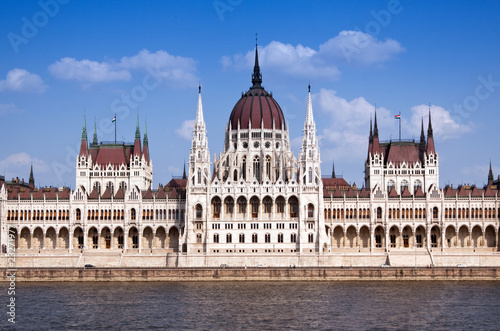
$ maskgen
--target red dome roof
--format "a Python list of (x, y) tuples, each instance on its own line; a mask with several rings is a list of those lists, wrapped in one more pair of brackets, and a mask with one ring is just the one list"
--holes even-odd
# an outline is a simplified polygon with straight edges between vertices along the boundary
[[(253, 87), (241, 97), (234, 107), (230, 116), (229, 122), (233, 130), (238, 128), (238, 122), (240, 125), (240, 129), (273, 129), (273, 120), (275, 128), (278, 130), (285, 127), (285, 122), (283, 113), (280, 107), (274, 98), (260, 86), (258, 87)], [(251, 120), (251, 128), (249, 126)]]

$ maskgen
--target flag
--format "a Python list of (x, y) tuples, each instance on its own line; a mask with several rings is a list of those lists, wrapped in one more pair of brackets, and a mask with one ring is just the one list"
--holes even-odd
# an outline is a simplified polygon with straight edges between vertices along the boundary
[(401, 116), (399, 113), (397, 116), (396, 114), (394, 118), (396, 119), (400, 119), (401, 117)]
[(113, 120), (112, 118), (112, 123), (116, 121), (116, 116), (114, 116)]

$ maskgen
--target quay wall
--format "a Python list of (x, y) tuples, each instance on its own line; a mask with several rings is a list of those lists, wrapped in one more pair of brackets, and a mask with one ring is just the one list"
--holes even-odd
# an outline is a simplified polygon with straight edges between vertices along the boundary
[[(473, 268), (469, 267), (463, 268), (397, 268), (393, 267), (387, 268), (311, 268), (300, 267), (277, 268), (159, 268), (155, 269), (133, 268), (100, 268), (94, 269), (72, 268), (35, 268), (17, 269), (14, 273), (16, 282), (59, 281), (168, 281), (173, 282), (184, 281), (427, 281), (431, 280), (450, 281), (473, 280), (478, 281), (483, 280), (491, 281), (500, 279), (500, 268)], [(7, 269), (0, 269), (1, 277), (0, 281), (12, 281), (12, 272)]]

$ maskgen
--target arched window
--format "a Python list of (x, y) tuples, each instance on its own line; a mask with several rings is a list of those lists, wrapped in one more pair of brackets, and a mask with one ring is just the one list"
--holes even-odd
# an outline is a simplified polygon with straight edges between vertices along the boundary
[(420, 180), (416, 180), (414, 183), (414, 193), (418, 190), (419, 186), (421, 188), (422, 185)]
[(242, 175), (244, 180), (246, 180), (246, 156), (244, 156), (242, 160), (242, 170), (241, 168)]
[(243, 215), (246, 214), (247, 204), (247, 202), (245, 198), (243, 197), (239, 197), (237, 201), (238, 207), (238, 213), (243, 214)]
[(202, 234), (200, 233), (199, 232), (196, 236), (196, 242), (198, 243), (202, 243)]
[(283, 243), (284, 241), (284, 237), (282, 233), (279, 233), (278, 236), (278, 243)]
[(232, 236), (229, 232), (226, 236), (226, 243), (232, 243)]
[(382, 209), (383, 208), (379, 207), (377, 209), (377, 219), (381, 219), (382, 217)]
[(314, 237), (313, 233), (309, 233), (308, 236), (308, 241), (309, 243), (313, 243), (314, 241)]
[(266, 171), (266, 175), (270, 180), (272, 176), (271, 175), (271, 158), (268, 154), (268, 157), (267, 155), (265, 159)]
[(264, 213), (270, 215), (272, 212), (272, 201), (270, 197), (265, 197), (263, 201), (264, 207)]
[(230, 216), (231, 217), (233, 216), (234, 208), (234, 202), (233, 198), (229, 197), (227, 197), (224, 202), (225, 204), (225, 211), (226, 215)]
[(98, 195), (102, 194), (101, 193), (101, 186), (99, 182), (95, 182), (93, 187), (93, 191), (95, 189), (97, 189)]
[(253, 235), (252, 233), (252, 243), (257, 243), (258, 241), (258, 236), (255, 232)]
[(438, 209), (439, 208), (435, 207), (433, 209), (433, 218), (436, 219), (438, 218)]
[(123, 180), (121, 183), (120, 181), (119, 188), (121, 190), (126, 191), (127, 187), (127, 185)]
[(395, 185), (393, 180), (389, 180), (387, 186), (387, 192), (390, 193), (392, 189), (393, 189)]
[(108, 182), (106, 186), (106, 189), (109, 190), (109, 191), (111, 195), (114, 195), (114, 186), (112, 182)]
[(308, 173), (308, 182), (311, 183), (312, 183), (312, 170), (313, 169), (309, 168)]
[(237, 182), (236, 181), (238, 180), (237, 171), (235, 168), (233, 175), (233, 181)]
[(401, 183), (401, 188), (400, 186), (401, 192), (400, 190), (401, 194), (402, 194), (404, 190), (404, 189), (408, 187), (408, 182), (405, 180), (404, 179)]
[(203, 209), (201, 205), (199, 204), (197, 204), (195, 208), (196, 216), (197, 219), (201, 219), (202, 217), (202, 209)]
[(201, 175), (202, 177), (201, 173), (201, 170), (202, 169), (198, 168), (197, 177), (197, 183), (200, 184), (201, 184)]
[(212, 200), (212, 206), (213, 218), (220, 218), (221, 201), (219, 197), (214, 197)]
[(294, 218), (299, 216), (297, 214), (298, 210), (298, 201), (296, 197), (292, 197), (289, 199), (290, 217)]
[(131, 210), (131, 220), (136, 220), (136, 211), (133, 207)]
[(244, 234), (240, 234), (239, 237), (239, 243), (245, 243), (245, 236)]
[(260, 160), (258, 156), (255, 156), (253, 160), (253, 174), (255, 178), (259, 183), (260, 181)]
[(265, 243), (270, 243), (271, 241), (271, 235), (268, 233), (266, 233), (265, 236)]
[(78, 207), (76, 210), (76, 220), (79, 221), (81, 220), (81, 211)]
[(313, 204), (308, 204), (307, 208), (307, 212), (308, 218), (313, 218), (314, 216), (314, 208)]
[(252, 218), (258, 218), (259, 206), (259, 199), (256, 197), (252, 197), (250, 201), (251, 206)]
[(219, 243), (219, 234), (215, 233), (217, 234), (214, 234), (213, 238), (213, 242), (215, 243)]
[(290, 237), (290, 241), (293, 243), (297, 243), (296, 242), (297, 235), (294, 233), (292, 233)]

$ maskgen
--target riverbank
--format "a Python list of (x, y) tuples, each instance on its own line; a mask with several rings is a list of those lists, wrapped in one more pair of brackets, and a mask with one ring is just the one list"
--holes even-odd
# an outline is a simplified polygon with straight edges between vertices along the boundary
[[(72, 268), (32, 268), (16, 269), (15, 274), (15, 282), (26, 282), (53, 281), (59, 282), (76, 281), (165, 281), (171, 282), (200, 281), (363, 281), (411, 281), (448, 280), (452, 281), (463, 280), (500, 280), (500, 268), (476, 267), (416, 268), (381, 267), (355, 268), (331, 268), (291, 267), (285, 268), (278, 268), (146, 268), (98, 268), (94, 269)], [(1, 269), (2, 281), (11, 281), (12, 272), (7, 269)]]

